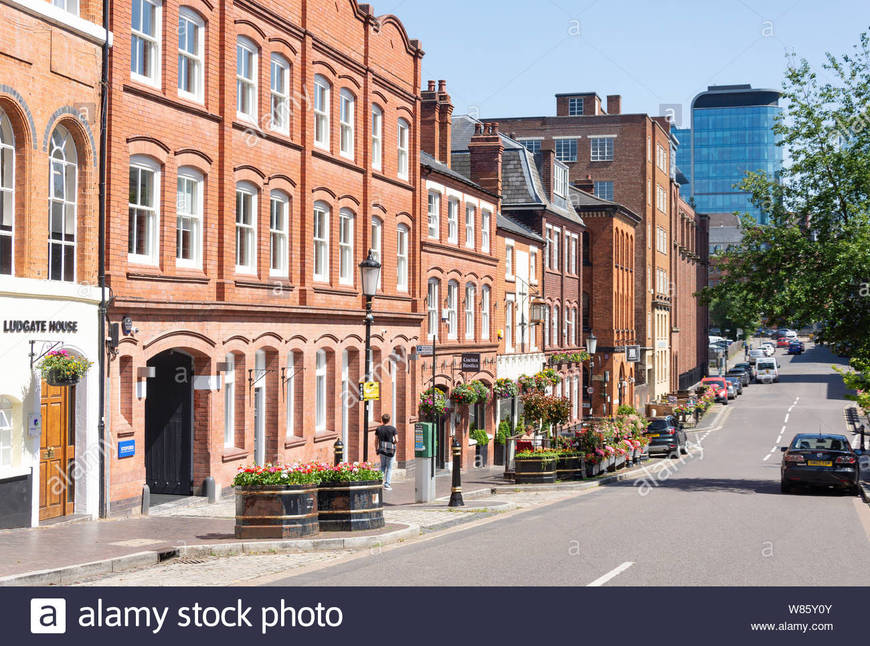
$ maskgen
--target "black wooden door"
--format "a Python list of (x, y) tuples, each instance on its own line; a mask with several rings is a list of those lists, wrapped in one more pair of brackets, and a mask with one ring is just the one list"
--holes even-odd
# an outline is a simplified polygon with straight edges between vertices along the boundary
[(193, 384), (192, 361), (188, 356), (178, 352), (168, 351), (155, 357), (148, 362), (148, 366), (155, 368), (155, 377), (148, 379), (145, 412), (145, 450), (146, 480), (151, 493), (190, 495), (192, 491), (192, 390)]

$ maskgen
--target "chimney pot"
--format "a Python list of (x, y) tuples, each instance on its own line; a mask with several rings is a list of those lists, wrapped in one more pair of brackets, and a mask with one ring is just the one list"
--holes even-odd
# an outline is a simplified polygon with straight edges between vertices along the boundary
[(428, 89), (431, 93), (435, 91), (436, 84), (435, 86), (435, 80), (429, 80), (428, 83)]
[(438, 91), (441, 92), (446, 92), (446, 80), (439, 80), (438, 83)]

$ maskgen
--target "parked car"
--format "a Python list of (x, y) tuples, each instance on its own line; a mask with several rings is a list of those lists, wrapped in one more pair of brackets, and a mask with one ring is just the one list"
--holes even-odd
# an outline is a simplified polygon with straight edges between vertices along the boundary
[(773, 356), (775, 353), (776, 348), (773, 344), (769, 342), (764, 342), (766, 343), (761, 344), (760, 349), (764, 350), (764, 351), (768, 357)]
[[(743, 390), (743, 380), (741, 376), (738, 376), (726, 374), (725, 377), (729, 384), (729, 386), (733, 386), (735, 391), (735, 396), (741, 395)], [(729, 395), (731, 390), (729, 387)]]
[(780, 447), (784, 454), (781, 467), (781, 491), (788, 494), (795, 485), (803, 485), (833, 487), (845, 490), (853, 494), (858, 494), (859, 458), (844, 435), (820, 434), (797, 434), (788, 447)]
[(735, 377), (740, 379), (741, 384), (743, 387), (748, 386), (751, 382), (751, 373), (748, 367), (735, 366), (727, 370), (726, 377)]
[(701, 380), (701, 386), (712, 387), (714, 390), (715, 398), (717, 402), (721, 402), (726, 405), (728, 404), (728, 394), (727, 383), (724, 377), (707, 377)]
[(749, 351), (748, 360), (749, 364), (755, 364), (759, 358), (766, 358), (767, 354), (764, 350), (760, 349), (753, 349)]
[(790, 342), (789, 338), (784, 336), (781, 336), (777, 338), (777, 347), (780, 348), (787, 348)]
[(731, 369), (743, 368), (749, 375), (750, 382), (753, 382), (755, 379), (755, 373), (754, 364), (747, 362), (742, 362), (735, 364)]
[(757, 360), (756, 364), (756, 380), (762, 383), (770, 383), (779, 381), (779, 365), (775, 358), (765, 358)]
[(799, 355), (803, 353), (805, 349), (804, 342), (797, 340), (793, 340), (788, 347), (787, 354), (792, 355)]
[(678, 457), (680, 453), (688, 454), (688, 445), (687, 436), (680, 423), (672, 415), (650, 419), (645, 435), (650, 441), (648, 448), (650, 455), (663, 452), (673, 457)]
[(796, 331), (791, 329), (788, 329), (784, 330), (784, 336), (789, 339), (797, 339), (798, 335)]

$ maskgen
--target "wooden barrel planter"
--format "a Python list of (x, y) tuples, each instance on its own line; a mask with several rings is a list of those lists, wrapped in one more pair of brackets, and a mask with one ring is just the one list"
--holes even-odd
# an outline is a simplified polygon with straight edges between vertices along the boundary
[(587, 478), (591, 478), (597, 476), (601, 471), (601, 466), (599, 463), (591, 462), (585, 462), (584, 465), (585, 470), (585, 474)]
[(580, 455), (561, 455), (557, 457), (556, 466), (556, 479), (565, 481), (570, 480), (578, 480), (583, 478), (582, 463), (582, 459)]
[(320, 531), (358, 531), (382, 528), (385, 524), (383, 513), (383, 486), (380, 480), (322, 483), (317, 490), (317, 514)]
[(275, 487), (263, 486), (237, 487), (235, 491), (236, 513), (235, 538), (242, 539), (277, 538), (295, 538), (318, 534), (318, 505), (317, 486), (313, 484), (291, 485)]
[(515, 484), (521, 484), (554, 483), (556, 479), (556, 459), (553, 457), (538, 457), (534, 458), (515, 458)]

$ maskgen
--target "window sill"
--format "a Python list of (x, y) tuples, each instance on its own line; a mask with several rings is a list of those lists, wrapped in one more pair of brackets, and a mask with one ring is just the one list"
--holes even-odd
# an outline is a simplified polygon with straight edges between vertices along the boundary
[(127, 260), (128, 264), (139, 265), (151, 267), (159, 267), (159, 263), (157, 259), (147, 256), (136, 255), (128, 254)]
[(294, 439), (289, 439), (285, 440), (284, 445), (285, 449), (297, 448), (305, 445), (307, 441), (303, 438), (297, 437), (292, 438)]
[(337, 439), (339, 435), (336, 431), (322, 431), (315, 434), (314, 441), (315, 444)]
[(223, 462), (227, 462), (240, 460), (244, 459), (248, 457), (250, 452), (244, 449), (226, 447), (223, 449), (222, 460)]
[(130, 80), (135, 83), (143, 85), (153, 90), (161, 91), (162, 89), (160, 80), (155, 80), (149, 77), (142, 76), (138, 74), (131, 71)]
[(198, 106), (200, 107), (204, 107), (204, 97), (199, 96), (192, 94), (187, 93), (179, 90), (177, 96), (178, 100), (184, 101)]
[(326, 286), (319, 287), (314, 285), (313, 289), (314, 293), (335, 295), (354, 296), (354, 297), (359, 296), (360, 292), (352, 288), (334, 288)]
[(9, 467), (0, 469), (0, 480), (4, 480), (25, 477), (31, 475), (32, 471), (31, 467)]

